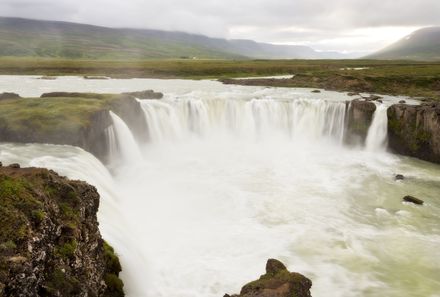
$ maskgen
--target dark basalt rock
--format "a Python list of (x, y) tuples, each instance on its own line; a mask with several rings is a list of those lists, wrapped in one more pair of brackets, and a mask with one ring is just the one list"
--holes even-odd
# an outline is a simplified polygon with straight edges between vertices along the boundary
[(399, 104), (405, 104), (407, 102), (405, 100), (401, 100), (400, 99)]
[(123, 93), (127, 95), (133, 96), (139, 99), (162, 99), (163, 97), (163, 93), (157, 92), (152, 91), (154, 90), (147, 90), (143, 91), (133, 92)]
[(419, 105), (397, 104), (391, 106), (388, 110), (388, 125), (389, 147), (393, 152), (404, 155), (415, 157), (424, 160), (436, 163), (440, 163), (440, 103), (427, 103)]
[(400, 174), (398, 174), (395, 176), (395, 180), (404, 180), (405, 179), (404, 175)]
[(20, 99), (21, 97), (17, 94), (16, 93), (4, 92), (5, 93), (0, 93), (0, 100), (13, 99)]
[(37, 168), (22, 168), (0, 167), (0, 296), (10, 297), (17, 296), (29, 297), (40, 296), (97, 296), (116, 297), (123, 296), (123, 285), (117, 274), (122, 270), (119, 261), (112, 248), (104, 242), (98, 229), (97, 214), (99, 203), (99, 195), (96, 189), (84, 182), (68, 180), (49, 170)]
[(84, 79), (91, 80), (107, 80), (111, 78), (104, 76), (103, 76), (83, 76)]
[(372, 95), (365, 97), (361, 97), (367, 101), (377, 101), (381, 99), (382, 99), (382, 97), (377, 95)]
[(311, 290), (312, 283), (309, 279), (302, 275), (297, 273), (292, 273), (287, 270), (283, 263), (274, 259), (269, 259), (266, 265), (266, 274), (261, 276), (260, 279), (245, 285), (241, 290), (240, 294), (236, 295), (224, 295), (224, 297), (311, 297), (310, 288)]
[(313, 90), (312, 93), (321, 93), (321, 91), (319, 90)]
[(376, 105), (372, 102), (360, 99), (356, 99), (349, 102), (348, 106), (347, 127), (347, 131), (345, 137), (345, 141), (349, 144), (364, 144), (370, 126), (376, 109)]
[(411, 196), (408, 195), (403, 198), (403, 201), (416, 204), (417, 205), (423, 205), (424, 203), (424, 201), (415, 197)]

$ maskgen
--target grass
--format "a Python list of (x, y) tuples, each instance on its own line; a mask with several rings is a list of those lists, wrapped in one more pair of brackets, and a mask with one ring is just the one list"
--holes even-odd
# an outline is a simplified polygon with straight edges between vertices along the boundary
[[(132, 60), (128, 61), (114, 60), (77, 60), (34, 58), (0, 58), (0, 74), (17, 75), (31, 75), (54, 76), (70, 75), (91, 76), (107, 76), (115, 78), (174, 78), (197, 79), (223, 79), (256, 76), (295, 75), (295, 79), (250, 81), (244, 82), (248, 84), (270, 86), (320, 88), (339, 91), (354, 91), (430, 98), (440, 100), (440, 62), (381, 61), (373, 60), (184, 60)], [(359, 70), (353, 70), (353, 68), (364, 68)], [(243, 82), (232, 82), (241, 84)], [(82, 102), (73, 102), (79, 104)]]
[(89, 126), (92, 116), (98, 111), (111, 108), (109, 107), (116, 102), (119, 96), (91, 94), (81, 94), (82, 97), (54, 97), (40, 98), (10, 99), (0, 101), (0, 129), (12, 135), (21, 135), (28, 139), (50, 139), (54, 140), (63, 135), (79, 135), (82, 130)]

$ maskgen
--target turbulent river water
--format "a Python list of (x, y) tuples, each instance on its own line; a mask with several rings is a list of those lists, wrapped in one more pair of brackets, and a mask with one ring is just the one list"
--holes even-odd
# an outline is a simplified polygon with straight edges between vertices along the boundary
[[(378, 106), (365, 146), (348, 147), (343, 144), (346, 117), (345, 102), (350, 97), (334, 92), (311, 93), (308, 89), (293, 89), (229, 86), (210, 81), (156, 80), (87, 80), (71, 77), (48, 81), (27, 77), (2, 76), (0, 80), (0, 91), (13, 91), (25, 96), (36, 96), (49, 91), (72, 91), (117, 92), (153, 89), (166, 93), (163, 100), (140, 100), (149, 126), (150, 142), (141, 146), (122, 119), (112, 112), (113, 125), (108, 133), (111, 144), (112, 162), (106, 167), (90, 154), (76, 147), (34, 144), (0, 144), (0, 159), (3, 163), (19, 162), (24, 166), (38, 166), (51, 168), (68, 177), (85, 180), (97, 186), (102, 198), (99, 214), (100, 228), (104, 237), (118, 250), (123, 266), (123, 276), (128, 296), (175, 297), (212, 297), (239, 291), (241, 286), (263, 273), (267, 258), (279, 258), (290, 270), (302, 273), (313, 280), (312, 293), (314, 297), (339, 296), (440, 297), (440, 166), (386, 152), (386, 105), (398, 99), (386, 97), (384, 106)], [(408, 194), (423, 198), (427, 203), (423, 207), (402, 203), (402, 197)], [(393, 177), (398, 173), (405, 174), (406, 180), (396, 182)]]

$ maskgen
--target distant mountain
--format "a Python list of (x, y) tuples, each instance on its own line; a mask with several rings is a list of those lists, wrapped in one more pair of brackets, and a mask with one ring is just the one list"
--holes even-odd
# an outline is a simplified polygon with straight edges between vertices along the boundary
[(427, 61), (440, 60), (440, 27), (428, 27), (416, 31), (397, 42), (373, 54), (366, 57), (372, 59), (396, 60), (400, 59), (405, 60), (425, 60)]
[(257, 42), (249, 40), (230, 40), (180, 32), (139, 29), (111, 28), (66, 22), (33, 20), (20, 18), (0, 17), (0, 56), (19, 56), (100, 59), (127, 59), (184, 58), (241, 59), (248, 58), (271, 59), (312, 59), (353, 58), (336, 52), (318, 52), (307, 46), (277, 45)]

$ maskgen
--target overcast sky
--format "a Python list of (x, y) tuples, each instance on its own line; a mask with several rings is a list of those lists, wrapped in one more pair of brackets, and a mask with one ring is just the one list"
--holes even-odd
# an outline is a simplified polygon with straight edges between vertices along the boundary
[(0, 0), (0, 16), (16, 16), (30, 18), (68, 21), (115, 27), (129, 27), (174, 30), (203, 34), (216, 37), (251, 39), (264, 42), (308, 45), (318, 50), (359, 51), (371, 51), (379, 49), (419, 28), (427, 26), (440, 25), (440, 0)]

